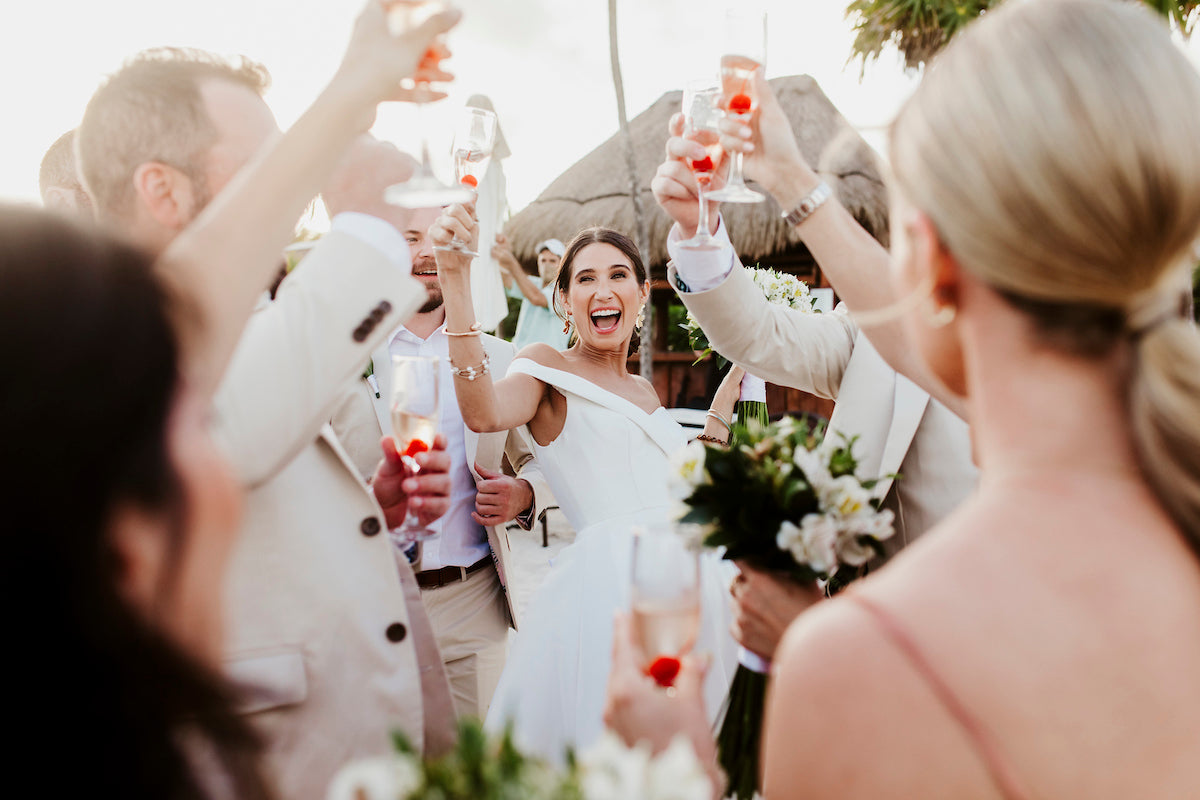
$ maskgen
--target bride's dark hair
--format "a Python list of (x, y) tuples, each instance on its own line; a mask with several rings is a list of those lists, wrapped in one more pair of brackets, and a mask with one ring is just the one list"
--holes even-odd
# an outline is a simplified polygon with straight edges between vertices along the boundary
[(128, 505), (164, 521), (166, 571), (161, 593), (171, 592), (184, 552), (204, 544), (185, 542), (185, 499), (168, 451), (167, 426), (179, 392), (179, 350), (166, 291), (155, 278), (148, 256), (38, 211), (0, 205), (0, 415), (4, 479), (0, 484), (9, 602), (9, 722), (19, 741), (10, 763), (53, 795), (140, 798), (201, 798), (228, 792), (243, 800), (271, 796), (257, 766), (258, 740), (233, 712), (226, 684), (126, 600), (120, 588), (124, 568), (110, 536), (114, 509)]
[[(627, 236), (617, 231), (601, 227), (590, 227), (580, 231), (569, 243), (560, 262), (558, 273), (555, 280), (556, 291), (553, 298), (553, 312), (566, 323), (568, 317), (558, 298), (568, 295), (572, 272), (573, 262), (580, 252), (589, 245), (601, 243), (610, 245), (621, 251), (630, 261), (639, 284), (645, 283), (649, 277), (637, 245)], [(629, 351), (630, 355), (636, 352), (640, 341), (635, 335), (631, 340)], [(576, 334), (572, 333), (571, 343), (575, 342)]]

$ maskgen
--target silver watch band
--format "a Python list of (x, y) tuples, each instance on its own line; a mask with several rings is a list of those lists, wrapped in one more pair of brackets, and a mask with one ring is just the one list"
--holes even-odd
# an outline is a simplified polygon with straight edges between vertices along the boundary
[(823, 180), (803, 198), (793, 209), (782, 214), (787, 223), (793, 227), (802, 223), (823, 204), (832, 197), (833, 192), (828, 183)]

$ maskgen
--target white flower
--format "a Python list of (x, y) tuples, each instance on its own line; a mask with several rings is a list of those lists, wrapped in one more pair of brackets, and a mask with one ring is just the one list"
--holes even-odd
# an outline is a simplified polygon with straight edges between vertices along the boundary
[(422, 778), (422, 767), (412, 756), (396, 754), (353, 761), (342, 767), (330, 782), (326, 800), (404, 800), (421, 786)]
[(839, 561), (853, 567), (858, 567), (868, 562), (875, 554), (874, 550), (870, 547), (860, 543), (857, 535), (845, 533), (838, 538), (836, 550)]
[(833, 480), (828, 467), (829, 458), (826, 454), (822, 453), (820, 448), (809, 450), (801, 446), (797, 448), (793, 456), (793, 464), (803, 472), (808, 482), (820, 496), (821, 491)]
[(586, 800), (706, 800), (712, 796), (712, 788), (704, 769), (686, 738), (679, 735), (659, 756), (651, 757), (649, 746), (643, 743), (632, 748), (628, 747), (612, 732), (606, 731), (599, 741), (580, 756), (581, 786)]
[(889, 509), (875, 510), (869, 506), (868, 509), (845, 519), (843, 523), (843, 530), (856, 535), (865, 535), (880, 541), (888, 540), (894, 533), (894, 513)]
[(777, 545), (782, 549), (789, 551), (798, 564), (807, 564), (817, 572), (828, 573), (837, 563), (836, 547), (838, 536), (838, 528), (833, 518), (824, 514), (808, 514), (802, 519), (799, 527), (790, 522), (785, 521), (781, 526), (776, 537)]
[(580, 762), (582, 768), (581, 781), (584, 797), (588, 800), (624, 800), (641, 796), (646, 781), (650, 758), (648, 746), (640, 745), (633, 748), (626, 747), (617, 736), (606, 731), (597, 743), (581, 755)]
[(709, 800), (712, 795), (712, 785), (690, 742), (682, 734), (675, 737), (667, 748), (654, 758), (650, 770), (648, 791), (645, 796), (650, 800)]
[(828, 513), (833, 513), (845, 519), (866, 511), (873, 510), (871, 505), (872, 495), (857, 478), (851, 475), (844, 475), (833, 479), (827, 484), (818, 488), (821, 509)]
[(705, 467), (706, 451), (703, 443), (695, 440), (684, 447), (674, 452), (669, 461), (668, 486), (671, 497), (677, 500), (683, 500), (690, 496), (696, 488), (708, 482), (708, 475)]

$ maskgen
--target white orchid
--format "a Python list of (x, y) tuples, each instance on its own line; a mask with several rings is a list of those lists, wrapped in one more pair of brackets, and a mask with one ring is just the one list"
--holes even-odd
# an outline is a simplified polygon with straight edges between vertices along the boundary
[(706, 451), (703, 442), (694, 440), (684, 447), (677, 450), (672, 454), (669, 461), (668, 484), (669, 492), (674, 499), (683, 500), (690, 496), (696, 488), (708, 482), (709, 478), (705, 467)]
[(874, 511), (871, 505), (872, 497), (870, 491), (863, 487), (861, 481), (852, 475), (843, 475), (818, 488), (819, 499), (822, 509), (844, 518), (848, 518), (867, 511)]
[(797, 526), (790, 522), (783, 522), (776, 536), (777, 546), (790, 552), (797, 563), (810, 565), (814, 571), (826, 573), (833, 569), (837, 562), (836, 546), (838, 537), (838, 528), (833, 518), (825, 514), (808, 514), (801, 521), (801, 525)]
[(606, 732), (599, 741), (580, 756), (581, 784), (585, 800), (627, 800), (634, 797), (643, 800), (706, 800), (712, 796), (712, 786), (690, 743), (682, 736), (678, 737), (658, 756), (651, 756), (649, 746), (643, 743), (629, 748), (613, 733)]

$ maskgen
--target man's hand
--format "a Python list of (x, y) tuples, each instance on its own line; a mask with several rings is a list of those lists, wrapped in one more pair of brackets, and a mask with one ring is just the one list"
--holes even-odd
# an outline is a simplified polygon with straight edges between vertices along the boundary
[(401, 231), (407, 229), (413, 214), (412, 210), (399, 207), (385, 202), (384, 193), (387, 186), (408, 181), (416, 171), (417, 163), (413, 157), (399, 150), (389, 142), (378, 140), (367, 134), (359, 136), (343, 158), (322, 194), (322, 198), (331, 219), (342, 212), (357, 212), (371, 215), (387, 221)]
[(816, 183), (816, 175), (801, 153), (787, 116), (765, 77), (763, 69), (759, 67), (754, 76), (759, 102), (752, 125), (747, 125), (734, 119), (723, 119), (720, 124), (722, 146), (728, 154), (740, 150), (743, 154), (743, 168), (745, 177), (757, 182), (769, 191), (784, 209), (791, 209), (789, 202), (798, 188), (802, 189), (800, 197)]
[(413, 456), (421, 471), (414, 475), (399, 452), (394, 439), (389, 436), (383, 437), (380, 442), (384, 457), (373, 478), (371, 487), (377, 501), (384, 511), (386, 524), (390, 530), (400, 527), (410, 506), (422, 525), (427, 525), (443, 516), (449, 508), (450, 480), (449, 472), (450, 460), (444, 435), (437, 434), (431, 449)]
[(730, 590), (734, 600), (732, 634), (743, 647), (767, 659), (771, 659), (786, 629), (796, 617), (824, 597), (815, 585), (805, 586), (754, 568), (739, 560), (740, 575), (734, 580)]
[(521, 269), (520, 265), (512, 251), (511, 246), (508, 242), (507, 237), (502, 234), (496, 234), (495, 239), (495, 243), (491, 250), (491, 256), (498, 262), (501, 269), (511, 275), (516, 270)]
[(483, 480), (477, 482), (476, 509), (471, 515), (478, 523), (486, 527), (503, 525), (531, 507), (534, 499), (532, 488), (528, 481), (487, 470), (476, 463), (475, 471)]

